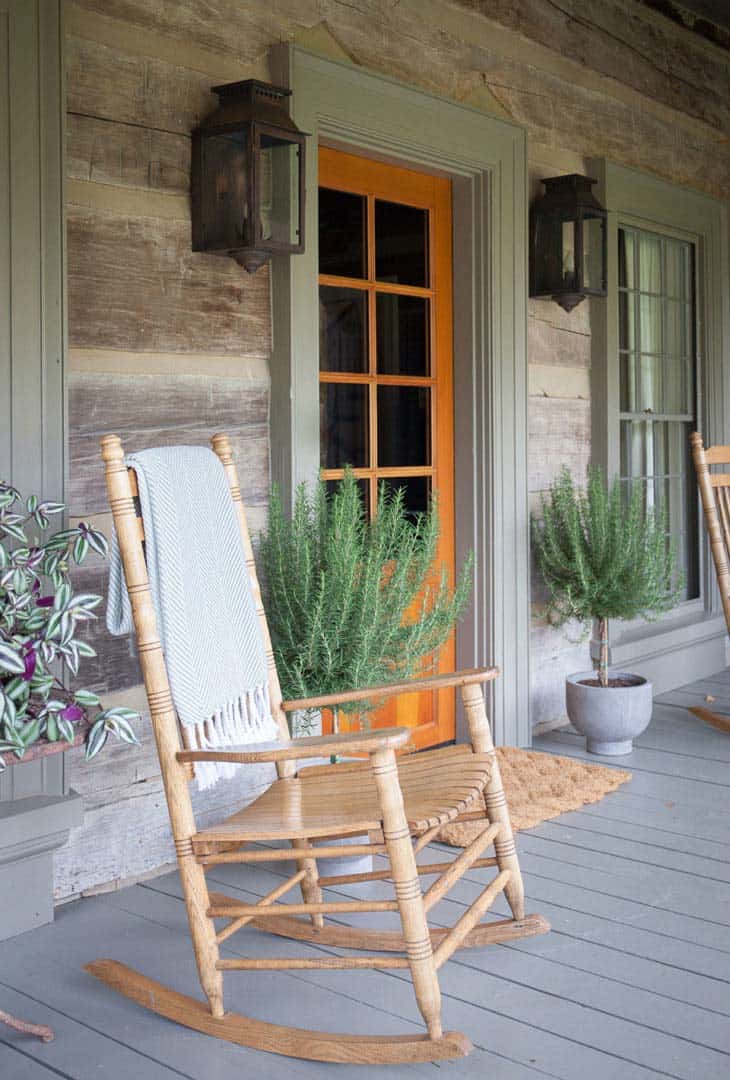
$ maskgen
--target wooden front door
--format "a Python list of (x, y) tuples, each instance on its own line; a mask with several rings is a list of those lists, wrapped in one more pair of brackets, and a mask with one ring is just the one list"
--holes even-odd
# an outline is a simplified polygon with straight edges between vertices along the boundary
[[(407, 508), (415, 513), (425, 510), (432, 492), (437, 494), (441, 530), (438, 558), (454, 576), (454, 497), (451, 236), (451, 183), (447, 180), (327, 148), (319, 150), (320, 464), (325, 480), (337, 482), (345, 465), (351, 465), (361, 482), (370, 513), (375, 511), (379, 483), (404, 487)], [(397, 725), (411, 727), (417, 747), (431, 746), (455, 738), (453, 692), (409, 694), (380, 709), (373, 719), (374, 726)], [(454, 640), (441, 653), (440, 670), (454, 670)]]

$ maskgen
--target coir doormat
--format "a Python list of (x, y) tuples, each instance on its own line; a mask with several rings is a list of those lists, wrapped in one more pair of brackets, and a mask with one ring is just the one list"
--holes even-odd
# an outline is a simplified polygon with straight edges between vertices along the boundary
[[(572, 758), (510, 747), (499, 747), (497, 753), (510, 817), (515, 830), (526, 829), (566, 812), (579, 809), (584, 805), (600, 801), (603, 797), (631, 779), (631, 773), (620, 769), (586, 763)], [(480, 821), (466, 821), (446, 825), (437, 836), (439, 840), (452, 846), (465, 847), (486, 825)]]

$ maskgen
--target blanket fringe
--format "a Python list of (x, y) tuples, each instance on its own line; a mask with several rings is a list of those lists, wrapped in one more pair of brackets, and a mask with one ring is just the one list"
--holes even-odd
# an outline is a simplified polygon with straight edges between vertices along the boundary
[[(254, 742), (278, 739), (278, 731), (270, 710), (268, 687), (259, 686), (235, 699), (230, 700), (203, 722), (193, 725), (181, 725), (186, 748), (195, 750), (228, 748)], [(233, 777), (240, 766), (236, 764), (213, 762), (196, 762), (195, 769), (198, 790), (204, 791), (214, 786), (219, 779)]]

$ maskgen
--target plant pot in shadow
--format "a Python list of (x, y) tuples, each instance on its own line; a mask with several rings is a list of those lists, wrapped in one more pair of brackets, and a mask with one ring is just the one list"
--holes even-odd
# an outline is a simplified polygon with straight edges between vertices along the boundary
[[(360, 856), (354, 855), (316, 859), (320, 876), (324, 877), (368, 873), (374, 869), (373, 857), (369, 852)], [(315, 842), (314, 847), (320, 845), (329, 847), (361, 845), (368, 845), (371, 841), (367, 835), (351, 837), (341, 837)]]

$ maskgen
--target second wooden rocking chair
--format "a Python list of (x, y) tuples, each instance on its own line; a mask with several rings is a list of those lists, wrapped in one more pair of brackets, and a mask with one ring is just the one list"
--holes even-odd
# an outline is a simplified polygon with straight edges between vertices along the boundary
[[(159, 757), (199, 977), (208, 1005), (176, 992), (114, 960), (96, 960), (86, 969), (110, 986), (164, 1017), (231, 1042), (291, 1056), (324, 1061), (379, 1064), (441, 1060), (467, 1055), (472, 1045), (463, 1033), (442, 1031), (438, 969), (458, 948), (508, 941), (550, 929), (543, 917), (525, 914), (522, 879), (481, 687), (499, 674), (493, 667), (384, 687), (354, 689), (350, 693), (282, 703), (230, 442), (224, 434), (213, 437), (212, 446), (224, 468), (237, 512), (268, 660), (270, 702), (281, 740), (232, 750), (184, 750), (159, 638), (145, 560), (144, 527), (135, 507), (136, 477), (126, 466), (120, 438), (111, 434), (101, 441), (108, 491), (132, 608), (140, 658)], [(409, 969), (427, 1032), (422, 1035), (346, 1035), (286, 1027), (224, 1011), (223, 975), (231, 970), (358, 969)], [(290, 739), (286, 711), (445, 687), (460, 688), (469, 726), (471, 743), (397, 757), (408, 741), (408, 730), (393, 728), (336, 736)], [(278, 778), (256, 801), (214, 826), (197, 828), (189, 790), (197, 761), (248, 763), (275, 762)], [(250, 864), (294, 858), (297, 871), (254, 905), (208, 890), (205, 870), (222, 863)], [(303, 941), (369, 951), (380, 955), (324, 955), (308, 958), (224, 958), (219, 946), (246, 925)], [(496, 867), (496, 875), (451, 929), (428, 929), (427, 913), (471, 867)], [(447, 821), (482, 819), (487, 827), (453, 861), (418, 865), (416, 857)], [(318, 858), (371, 852), (387, 856), (390, 868), (363, 874), (320, 877)], [(324, 900), (321, 887), (370, 880), (393, 881), (394, 898), (380, 901)], [(400, 914), (401, 932), (325, 924), (325, 916), (388, 910)], [(298, 760), (345, 753), (367, 753), (364, 761), (298, 769)], [(502, 891), (512, 911), (512, 918), (484, 923), (480, 921)], [(327, 839), (365, 836), (370, 843), (327, 848)], [(301, 890), (301, 902), (275, 903), (295, 885)], [(424, 893), (420, 874), (436, 877)], [(292, 848), (263, 847), (267, 842), (289, 842)], [(481, 857), (490, 845), (494, 856)]]
[[(701, 434), (694, 432), (690, 438), (692, 452), (719, 590), (727, 627), (730, 634), (730, 566), (728, 560), (730, 552), (730, 471), (711, 473), (710, 466), (724, 466), (730, 469), (730, 446), (713, 446), (705, 448)], [(709, 708), (698, 706), (689, 709), (694, 715), (723, 732), (730, 733), (730, 716), (721, 714)]]

